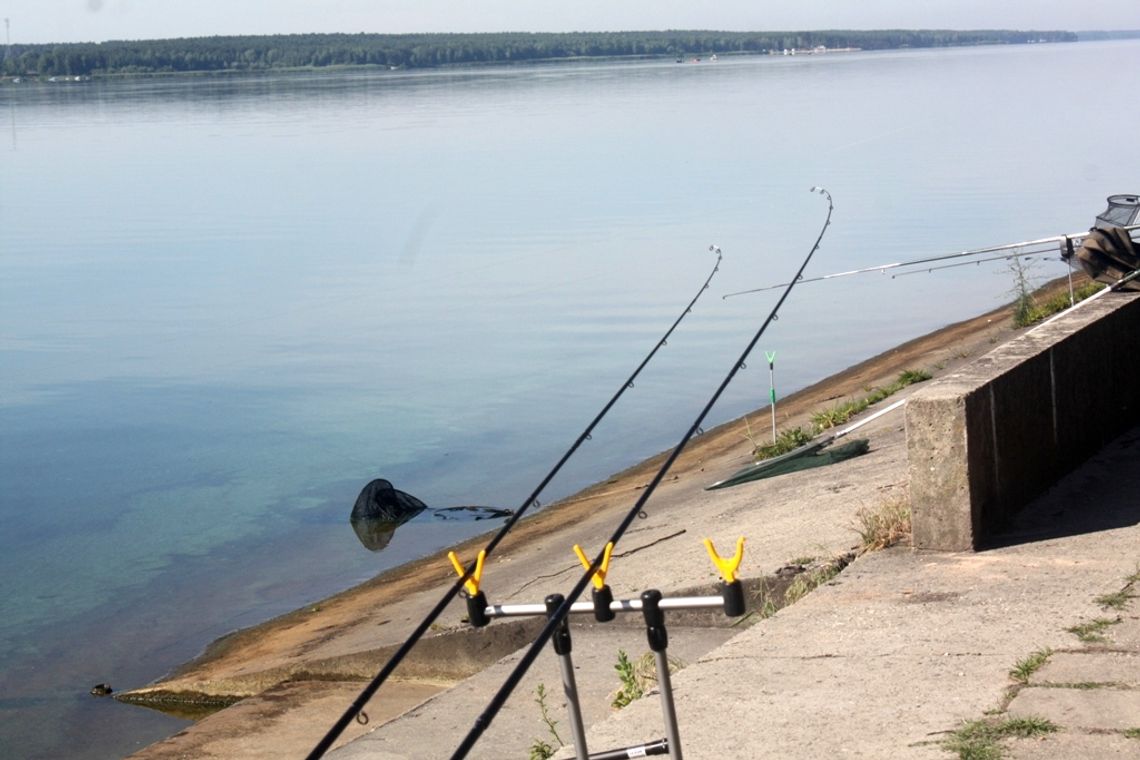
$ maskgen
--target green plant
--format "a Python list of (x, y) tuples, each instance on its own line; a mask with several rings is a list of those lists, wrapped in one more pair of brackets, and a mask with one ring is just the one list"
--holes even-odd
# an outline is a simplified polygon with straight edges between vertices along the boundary
[(618, 649), (618, 659), (615, 669), (622, 685), (613, 699), (611, 703), (614, 708), (621, 709), (643, 695), (643, 689), (636, 676), (633, 663), (629, 659), (627, 654), (624, 650)]
[(1022, 312), (1017, 309), (1021, 301), (1015, 302), (1014, 324), (1018, 327), (1023, 327), (1040, 321), (1056, 313), (1060, 312), (1102, 290), (1106, 286), (1097, 282), (1087, 282), (1073, 289), (1072, 299), (1067, 291), (1062, 291), (1040, 301), (1030, 297), (1030, 306)]
[(1132, 728), (1124, 731), (1123, 734), (1126, 738), (1135, 739), (1140, 739), (1140, 728)]
[(896, 382), (900, 383), (903, 387), (931, 379), (932, 375), (928, 371), (922, 370), (904, 370), (899, 376)]
[(784, 606), (795, 603), (812, 591), (835, 577), (841, 570), (839, 563), (830, 563), (824, 567), (798, 575), (785, 591), (784, 596)]
[(865, 398), (845, 402), (829, 409), (821, 410), (812, 413), (811, 418), (813, 429), (817, 433), (844, 423), (857, 414), (865, 410), (871, 403)]
[(856, 514), (857, 523), (853, 528), (860, 538), (860, 553), (865, 553), (886, 548), (898, 543), (908, 537), (911, 531), (911, 516), (909, 503), (904, 498), (895, 498), (883, 502), (873, 509), (861, 508)]
[(1003, 721), (981, 720), (967, 722), (949, 736), (942, 746), (948, 751), (956, 753), (961, 760), (1000, 760), (1003, 755), (1000, 740), (1011, 737), (1028, 738), (1058, 731), (1057, 726), (1047, 719), (1032, 717), (1012, 718)]
[(803, 429), (798, 427), (780, 431), (776, 442), (772, 444), (754, 447), (753, 454), (757, 461), (776, 457), (810, 442), (811, 434)]
[(529, 749), (528, 760), (547, 760), (555, 754), (557, 750), (544, 740), (539, 739), (535, 739)]
[(753, 592), (753, 603), (749, 606), (753, 609), (749, 614), (755, 613), (761, 620), (769, 618), (779, 610), (779, 606), (775, 597), (773, 588), (769, 585), (769, 581), (765, 578), (759, 585), (755, 592)]
[(1097, 618), (1090, 622), (1081, 624), (1065, 629), (1066, 631), (1075, 634), (1082, 642), (1093, 643), (1100, 643), (1108, 641), (1103, 632), (1111, 626), (1121, 622), (1119, 618), (1114, 620), (1102, 618)]
[(1127, 608), (1130, 601), (1137, 597), (1129, 585), (1119, 591), (1097, 597), (1093, 600), (1105, 610), (1111, 609), (1117, 611), (1121, 611)]
[(843, 424), (856, 415), (909, 385), (930, 379), (933, 375), (923, 370), (904, 370), (893, 382), (884, 387), (874, 388), (865, 385), (864, 390), (869, 392), (867, 396), (850, 400), (829, 409), (817, 410), (811, 414), (811, 425), (809, 430), (798, 427), (780, 431), (775, 442), (767, 445), (758, 444), (750, 428), (750, 424), (746, 417), (744, 437), (752, 443), (754, 458), (759, 461), (776, 457), (810, 442), (814, 436), (825, 430)]
[(1013, 324), (1017, 327), (1024, 327), (1033, 323), (1036, 304), (1032, 295), (1033, 287), (1030, 275), (1032, 267), (1032, 262), (1027, 262), (1015, 256), (1009, 263), (1009, 269), (1014, 279), (1014, 285), (1009, 294), (1014, 296), (1013, 309)]
[(1122, 611), (1128, 607), (1131, 600), (1138, 597), (1134, 588), (1140, 581), (1140, 565), (1137, 570), (1127, 577), (1123, 586), (1119, 591), (1097, 597), (1093, 600), (1104, 609)]
[[(565, 745), (556, 730), (557, 722), (551, 718), (546, 700), (547, 695), (544, 684), (540, 682), (535, 689), (535, 701), (539, 706), (541, 718), (548, 732), (558, 744), (559, 748)], [(529, 760), (546, 760), (554, 755), (558, 749), (543, 739), (535, 739), (529, 749)]]
[(1046, 648), (1034, 652), (1027, 657), (1017, 662), (1014, 668), (1009, 671), (1009, 674), (1012, 679), (1023, 684), (1027, 684), (1032, 674), (1042, 667), (1053, 653), (1052, 649)]
[(932, 375), (928, 371), (907, 369), (901, 372), (893, 382), (884, 387), (868, 388), (868, 395), (842, 403), (830, 409), (814, 412), (811, 417), (814, 433), (845, 423), (852, 417), (862, 412), (871, 406), (900, 391), (907, 386), (930, 379)]

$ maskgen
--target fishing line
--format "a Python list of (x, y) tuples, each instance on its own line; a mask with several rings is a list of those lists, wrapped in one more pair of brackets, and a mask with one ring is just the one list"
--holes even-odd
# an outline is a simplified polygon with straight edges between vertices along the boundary
[[(814, 244), (778, 301), (719, 386), (678, 444), (674, 448), (643, 493), (622, 520), (610, 540), (615, 547), (688, 443), (697, 433), (705, 419), (726, 388), (740, 370), (770, 323), (774, 321), (780, 308), (802, 275), (828, 229), (834, 207), (831, 196), (826, 189), (814, 187), (810, 190), (825, 196), (828, 202), (827, 217)], [(462, 760), (488, 727), (553, 634), (569, 613), (571, 606), (580, 596), (604, 560), (605, 553), (603, 549), (567, 595), (561, 605), (549, 618), (545, 626), (490, 702), (452, 756), (452, 760)]]
[[(583, 442), (590, 439), (592, 432), (623, 394), (634, 386), (634, 381), (672, 334), (710, 284), (722, 261), (722, 251), (717, 245), (710, 245), (708, 250), (716, 255), (716, 262), (701, 287), (670, 327), (627, 379), (533, 491), (484, 548), (484, 562), (531, 506), (538, 506), (538, 497)], [(477, 561), (472, 561), (439, 601), (415, 628), (411, 634), (308, 755), (306, 760), (315, 760), (324, 754), (371, 698), (458, 593), (475, 571)]]

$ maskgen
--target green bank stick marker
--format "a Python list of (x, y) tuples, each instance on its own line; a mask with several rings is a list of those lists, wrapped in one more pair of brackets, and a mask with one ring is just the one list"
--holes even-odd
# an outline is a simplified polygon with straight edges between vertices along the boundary
[(777, 443), (776, 414), (776, 392), (774, 378), (774, 364), (776, 356), (776, 351), (768, 352), (766, 350), (765, 355), (769, 365), (770, 375), (770, 404), (773, 444)]

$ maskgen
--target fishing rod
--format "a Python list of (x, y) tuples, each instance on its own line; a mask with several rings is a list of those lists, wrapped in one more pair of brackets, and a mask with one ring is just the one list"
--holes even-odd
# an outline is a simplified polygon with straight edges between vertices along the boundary
[[(964, 258), (1002, 251), (1021, 251), (1007, 256), (1011, 258), (1048, 253), (1060, 249), (1062, 258), (1069, 259), (1065, 252), (1071, 253), (1072, 243), (1079, 243), (1089, 236), (1091, 232), (1081, 232), (1010, 244), (967, 250), (944, 255), (920, 258), (908, 261), (883, 264), (829, 274), (801, 280), (802, 283), (816, 282), (875, 272), (885, 273), (890, 270), (917, 266), (925, 264)], [(783, 283), (724, 294), (723, 299), (731, 297), (781, 288), (789, 283)], [(1140, 229), (1140, 224), (1123, 228), (1127, 230)], [(1033, 246), (1034, 250), (1025, 250)]]
[(538, 497), (582, 444), (591, 438), (592, 432), (625, 392), (634, 387), (634, 382), (644, 368), (663, 346), (711, 283), (721, 264), (722, 252), (718, 246), (710, 245), (708, 250), (716, 255), (716, 260), (710, 273), (686, 307), (641, 362), (553, 467), (483, 549), (478, 560), (473, 561), (448, 589), (440, 600), (415, 628), (409, 636), (308, 755), (306, 760), (316, 760), (324, 755), (339, 736), (363, 709), (367, 703), (473, 575), (530, 507), (539, 505)]
[[(610, 540), (609, 552), (618, 543), (691, 439), (697, 434), (710, 411), (738, 372), (745, 367), (746, 360), (772, 321), (776, 320), (778, 312), (818, 248), (830, 224), (834, 207), (830, 193), (824, 188), (814, 187), (810, 190), (825, 196), (828, 203), (827, 217), (814, 244), (778, 301), (688, 430), (675, 447), (616, 529)], [(560, 626), (587, 585), (606, 559), (607, 550), (603, 549), (560, 604), (550, 615), (546, 624), (470, 730), (452, 756), (452, 760), (460, 760), (465, 757), (491, 723), (545, 645)]]
[(979, 265), (983, 263), (1006, 261), (1017, 259), (1031, 259), (1038, 256), (1046, 256), (1046, 261), (1066, 261), (1062, 258), (1052, 259), (1047, 256), (1048, 252), (1036, 251), (1031, 253), (1012, 254), (980, 259), (972, 261), (964, 261), (925, 268), (899, 272), (892, 274), (890, 279), (905, 276), (928, 273), (954, 268)]

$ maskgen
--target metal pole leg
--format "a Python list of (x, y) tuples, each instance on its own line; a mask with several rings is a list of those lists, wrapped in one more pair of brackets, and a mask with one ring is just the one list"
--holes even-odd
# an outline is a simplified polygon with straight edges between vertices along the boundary
[(641, 595), (643, 614), (646, 622), (648, 643), (655, 656), (658, 680), (660, 686), (662, 708), (669, 748), (670, 757), (674, 760), (682, 760), (682, 753), (666, 652), (668, 642), (666, 629), (664, 623), (664, 613), (660, 608), (661, 592), (657, 590), (648, 590)]
[[(589, 756), (585, 736), (584, 723), (582, 717), (571, 655), (572, 645), (567, 622), (565, 618), (551, 639), (555, 651), (559, 658), (564, 691), (567, 701), (576, 756), (580, 760), (588, 760)], [(552, 615), (564, 603), (564, 597), (558, 593), (546, 597), (545, 602), (548, 615)]]

